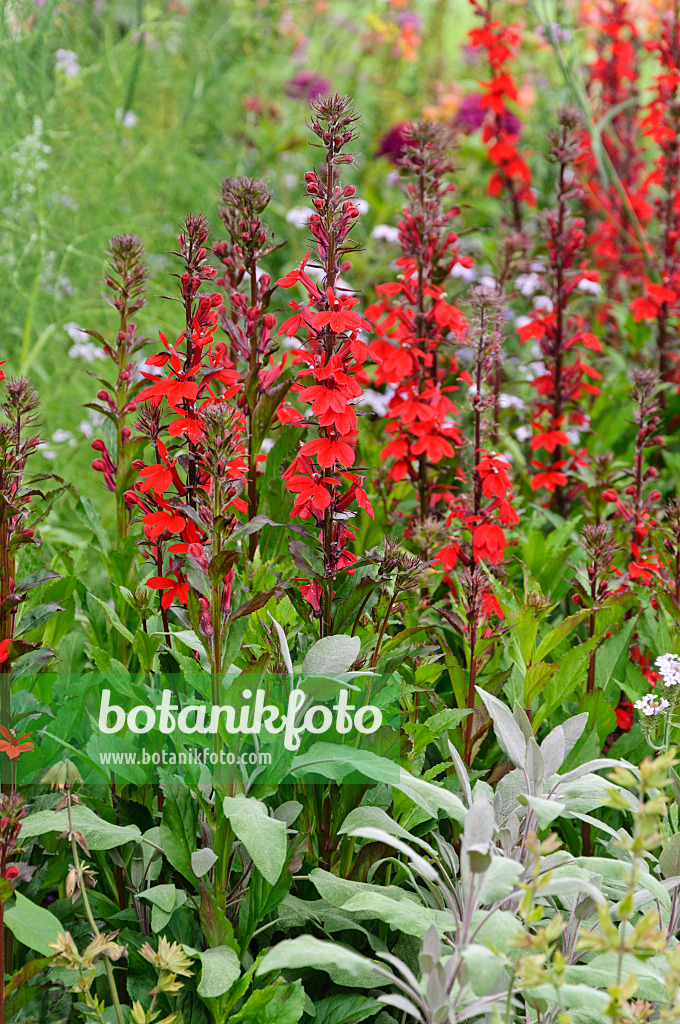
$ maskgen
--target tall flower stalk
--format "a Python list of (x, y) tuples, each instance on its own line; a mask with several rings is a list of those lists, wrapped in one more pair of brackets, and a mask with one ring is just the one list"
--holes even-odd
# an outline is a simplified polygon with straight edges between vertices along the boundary
[[(346, 150), (356, 136), (354, 126), (358, 118), (348, 98), (336, 94), (312, 102), (312, 129), (324, 151), (324, 166), (305, 175), (307, 190), (315, 210), (308, 223), (316, 246), (315, 263), (322, 282), (317, 287), (307, 269), (309, 252), (298, 269), (276, 282), (284, 289), (300, 284), (307, 293), (307, 304), (289, 303), (294, 313), (279, 329), (279, 333), (304, 339), (304, 346), (294, 351), (294, 361), (302, 365), (292, 389), (300, 401), (309, 405), (318, 436), (303, 443), (284, 475), (287, 489), (296, 496), (291, 516), (312, 520), (318, 532), (318, 564), (304, 593), (319, 621), (321, 637), (332, 634), (334, 584), (339, 572), (357, 559), (347, 547), (354, 537), (350, 524), (354, 504), (374, 515), (363, 485), (363, 478), (352, 471), (356, 460), (357, 418), (352, 404), (364, 392), (358, 380), (369, 349), (358, 333), (372, 327), (354, 308), (358, 301), (341, 281), (339, 275), (350, 267), (345, 257), (357, 248), (348, 238), (360, 214), (354, 202), (355, 187), (341, 184), (341, 168), (354, 162), (354, 156)], [(296, 559), (308, 573), (311, 565), (295, 547)]]
[(406, 201), (399, 226), (400, 280), (375, 287), (379, 300), (366, 311), (378, 334), (370, 349), (378, 364), (375, 380), (378, 385), (385, 384), (395, 392), (388, 406), (388, 423), (384, 431), (393, 437), (381, 453), (383, 459), (391, 459), (390, 480), (410, 479), (416, 491), (416, 517), (423, 523), (439, 499), (437, 484), (443, 486), (441, 467), (454, 456), (461, 439), (459, 427), (451, 418), (459, 411), (447, 393), (454, 389), (449, 381), (457, 366), (446, 338), (463, 333), (467, 322), (458, 308), (448, 302), (442, 285), (455, 265), (471, 267), (472, 259), (460, 255), (458, 237), (451, 225), (459, 210), (447, 202), (455, 187), (449, 179), (454, 167), (450, 154), (453, 139), (444, 125), (422, 120), (409, 127), (405, 137), (404, 151), (399, 161)]
[(116, 495), (116, 534), (119, 545), (127, 535), (130, 517), (124, 494), (133, 481), (131, 431), (128, 421), (136, 409), (135, 392), (139, 390), (134, 357), (147, 341), (139, 334), (131, 318), (146, 305), (146, 282), (148, 278), (148, 269), (144, 260), (144, 245), (136, 235), (114, 235), (109, 244), (109, 262), (106, 284), (113, 294), (113, 298), (107, 300), (119, 314), (118, 330), (114, 341), (110, 342), (94, 331), (88, 332), (102, 344), (105, 354), (113, 364), (115, 377), (112, 381), (101, 379), (96, 403), (88, 403), (89, 407), (102, 414), (112, 422), (116, 431), (116, 449), (112, 453), (100, 437), (92, 441), (92, 448), (99, 453), (91, 465), (94, 470), (103, 474), (106, 487)]
[(569, 504), (568, 482), (576, 467), (580, 465), (580, 454), (570, 443), (568, 428), (582, 429), (589, 425), (589, 416), (581, 405), (584, 395), (596, 396), (600, 390), (594, 382), (602, 377), (582, 356), (583, 348), (599, 354), (602, 350), (601, 342), (586, 326), (583, 318), (572, 309), (582, 282), (597, 282), (598, 273), (588, 268), (582, 252), (585, 239), (583, 218), (572, 215), (572, 206), (582, 193), (575, 179), (573, 165), (581, 156), (581, 143), (576, 113), (567, 107), (559, 115), (559, 128), (553, 137), (550, 154), (557, 167), (557, 187), (556, 204), (547, 217), (547, 267), (543, 275), (545, 288), (550, 300), (549, 308), (534, 309), (529, 322), (518, 331), (521, 342), (537, 339), (545, 365), (545, 371), (532, 381), (535, 395), (531, 451), (547, 453), (541, 458), (531, 460), (536, 471), (531, 480), (532, 490), (546, 489), (552, 496), (556, 510), (565, 515)]
[[(212, 249), (223, 265), (222, 275), (214, 283), (224, 288), (230, 304), (220, 306), (220, 322), (229, 339), (229, 356), (244, 380), (238, 404), (246, 419), (245, 441), (247, 468), (246, 500), (248, 521), (252, 521), (259, 512), (258, 469), (263, 442), (293, 380), (280, 380), (286, 360), (276, 362), (275, 357), (277, 346), (272, 331), (276, 324), (276, 317), (267, 311), (276, 288), (269, 275), (261, 266), (263, 260), (285, 243), (276, 244), (262, 217), (271, 199), (271, 193), (264, 181), (240, 177), (226, 179), (222, 182), (220, 216), (228, 234), (228, 240), (216, 242)], [(249, 558), (253, 560), (258, 544), (258, 535), (254, 531), (249, 538)]]

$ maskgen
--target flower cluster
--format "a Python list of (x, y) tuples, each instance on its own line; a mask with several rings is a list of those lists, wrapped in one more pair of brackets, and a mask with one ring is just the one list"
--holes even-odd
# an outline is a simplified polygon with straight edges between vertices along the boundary
[(12, 894), (12, 885), (3, 885), (2, 879), (7, 883), (13, 882), (20, 876), (20, 869), (15, 863), (8, 863), (16, 853), (21, 824), (25, 814), (25, 798), (14, 790), (13, 792), (0, 794), (0, 905)]
[[(222, 184), (220, 216), (228, 233), (228, 239), (214, 243), (213, 251), (223, 265), (222, 275), (214, 282), (225, 290), (228, 303), (218, 307), (220, 324), (229, 339), (228, 352), (230, 363), (241, 375), (242, 383), (236, 404), (243, 414), (246, 422), (245, 443), (247, 470), (246, 504), (248, 520), (252, 521), (258, 513), (258, 465), (265, 457), (261, 452), (268, 430), (278, 413), (292, 381), (281, 379), (287, 360), (275, 361), (275, 316), (267, 311), (276, 287), (260, 262), (279, 248), (261, 217), (272, 198), (264, 181), (241, 177), (225, 179)], [(251, 533), (249, 540), (249, 553), (252, 560), (257, 546), (257, 533)], [(214, 351), (220, 351), (220, 343), (216, 343)]]
[(98, 454), (92, 463), (92, 468), (103, 475), (106, 487), (117, 494), (117, 535), (119, 542), (126, 534), (129, 523), (129, 511), (123, 496), (133, 481), (131, 432), (126, 420), (136, 409), (135, 394), (140, 388), (134, 357), (145, 344), (147, 339), (139, 335), (131, 319), (146, 303), (145, 292), (148, 270), (144, 260), (144, 246), (136, 235), (116, 235), (110, 240), (109, 261), (106, 284), (113, 294), (113, 298), (107, 301), (114, 307), (120, 317), (115, 341), (110, 342), (94, 331), (86, 331), (100, 342), (106, 355), (113, 364), (116, 377), (112, 380), (97, 378), (101, 385), (96, 402), (88, 403), (89, 407), (113, 423), (116, 433), (116, 449), (110, 452), (102, 438), (95, 438), (90, 444)]
[(645, 45), (657, 55), (659, 70), (656, 76), (654, 93), (641, 122), (644, 136), (653, 141), (658, 150), (651, 182), (659, 191), (653, 203), (660, 227), (660, 236), (651, 253), (659, 254), (653, 259), (656, 281), (648, 275), (643, 280), (643, 294), (634, 300), (631, 307), (635, 320), (655, 320), (659, 371), (663, 380), (679, 379), (677, 356), (672, 350), (677, 331), (674, 327), (680, 295), (680, 204), (677, 199), (680, 186), (680, 16), (677, 6), (663, 15), (659, 39)]
[[(520, 521), (513, 504), (513, 489), (510, 464), (506, 456), (489, 448), (495, 427), (493, 416), (495, 409), (494, 386), (501, 367), (501, 348), (503, 312), (503, 297), (499, 290), (483, 283), (470, 289), (470, 299), (473, 315), (465, 344), (473, 351), (473, 372), (463, 371), (459, 379), (470, 385), (469, 394), (474, 426), (472, 461), (468, 477), (460, 470), (457, 488), (446, 495), (449, 511), (446, 522), (447, 530), (455, 526), (454, 532), (437, 556), (437, 560), (448, 573), (462, 556), (463, 562), (486, 562), (495, 565), (503, 561), (507, 541), (506, 530)], [(464, 551), (460, 535), (460, 529), (470, 532), (470, 555)]]
[[(226, 347), (214, 342), (222, 296), (217, 293), (198, 295), (202, 282), (213, 279), (217, 272), (207, 264), (208, 224), (202, 216), (189, 216), (178, 244), (185, 268), (179, 279), (187, 326), (174, 343), (161, 333), (164, 351), (148, 357), (143, 375), (150, 384), (137, 395), (138, 402), (147, 402), (136, 425), (140, 436), (152, 446), (156, 459), (149, 464), (137, 459), (134, 464), (139, 480), (125, 495), (127, 502), (141, 512), (147, 552), (158, 572), (145, 585), (161, 593), (161, 607), (167, 632), (166, 610), (175, 602), (186, 605), (190, 588), (187, 573), (190, 569), (207, 578), (216, 529), (227, 536), (236, 526), (236, 512), (247, 511), (241, 494), (246, 473), (243, 414), (229, 405), (227, 400), (239, 392), (241, 377), (231, 364)], [(233, 571), (213, 572), (222, 590), (222, 602), (229, 607)], [(208, 614), (209, 599), (201, 592), (200, 602), (203, 613)], [(162, 418), (166, 409), (171, 414), (168, 422)], [(159, 375), (151, 370), (167, 370)]]
[(457, 367), (448, 339), (461, 336), (468, 324), (459, 309), (448, 301), (442, 285), (455, 265), (470, 267), (473, 260), (460, 254), (458, 237), (450, 224), (458, 212), (455, 206), (446, 208), (446, 200), (455, 188), (447, 177), (454, 168), (449, 153), (452, 139), (444, 125), (425, 121), (414, 124), (406, 131), (404, 154), (398, 159), (407, 200), (398, 228), (401, 257), (396, 261), (401, 270), (400, 280), (376, 286), (378, 301), (365, 311), (377, 334), (369, 350), (377, 365), (375, 385), (386, 385), (390, 394), (385, 431), (392, 438), (380, 455), (392, 461), (388, 478), (397, 482), (408, 477), (418, 492), (418, 516), (422, 522), (440, 497), (428, 467), (437, 464), (440, 484), (446, 482), (441, 470), (443, 461), (452, 459), (461, 441), (460, 429), (453, 418), (458, 410), (449, 394), (456, 389), (450, 380)]
[(639, 28), (628, 0), (599, 0), (595, 32), (595, 59), (586, 69), (589, 96), (602, 124), (606, 121), (598, 143), (588, 134), (584, 139), (584, 160), (581, 177), (587, 203), (598, 220), (588, 239), (596, 263), (612, 297), (621, 297), (620, 279), (638, 280), (642, 268), (641, 253), (649, 249), (640, 227), (654, 215), (647, 198), (649, 181), (640, 140), (639, 54), (640, 50)]
[(585, 238), (583, 218), (571, 216), (570, 205), (581, 195), (571, 167), (580, 154), (580, 140), (575, 113), (568, 108), (560, 113), (560, 127), (553, 139), (551, 154), (558, 167), (557, 204), (547, 217), (547, 266), (542, 276), (550, 302), (533, 311), (528, 322), (517, 331), (521, 342), (536, 340), (544, 361), (544, 370), (530, 382), (536, 393), (532, 423), (534, 431), (530, 444), (532, 452), (545, 452), (547, 457), (532, 459), (536, 471), (531, 480), (532, 490), (546, 489), (554, 497), (558, 510), (563, 513), (568, 505), (564, 489), (576, 467), (582, 464), (581, 452), (570, 446), (569, 429), (581, 430), (589, 426), (589, 417), (580, 404), (584, 395), (596, 396), (600, 390), (594, 382), (602, 375), (583, 359), (583, 349), (600, 354), (602, 348), (600, 340), (587, 329), (582, 316), (573, 313), (570, 307), (579, 294), (579, 286), (584, 282), (596, 282), (598, 275), (580, 257)]
[[(357, 417), (353, 404), (364, 393), (360, 382), (366, 379), (363, 367), (370, 351), (360, 333), (371, 330), (371, 324), (356, 311), (357, 298), (349, 294), (339, 275), (349, 268), (346, 256), (355, 249), (348, 237), (359, 216), (354, 187), (340, 182), (340, 168), (355, 159), (346, 149), (355, 137), (354, 124), (357, 119), (348, 98), (335, 95), (312, 102), (312, 129), (325, 153), (325, 171), (309, 171), (304, 180), (315, 211), (308, 222), (316, 247), (317, 266), (308, 268), (309, 252), (298, 269), (290, 272), (276, 283), (285, 290), (299, 284), (306, 293), (306, 303), (289, 302), (293, 314), (280, 326), (278, 334), (305, 341), (292, 355), (299, 368), (292, 389), (299, 401), (309, 406), (311, 420), (317, 427), (319, 435), (301, 444), (297, 454), (284, 473), (285, 486), (295, 497), (291, 516), (313, 521), (318, 532), (323, 573), (309, 581), (303, 592), (321, 623), (322, 636), (332, 632), (333, 582), (339, 571), (356, 561), (348, 546), (354, 536), (349, 524), (354, 503), (372, 516), (371, 504), (362, 485), (364, 478), (353, 469), (356, 459)], [(300, 414), (292, 408), (279, 411), (279, 417), (299, 423)], [(318, 286), (310, 275), (316, 269), (323, 280)]]
[(531, 171), (518, 146), (519, 130), (517, 121), (511, 115), (510, 105), (518, 100), (518, 89), (512, 73), (512, 65), (518, 51), (520, 36), (516, 26), (504, 26), (492, 17), (490, 3), (484, 4), (477, 0), (469, 0), (476, 14), (483, 19), (483, 26), (471, 30), (468, 35), (472, 46), (485, 51), (491, 75), (491, 79), (478, 83), (482, 89), (481, 105), (488, 112), (483, 127), (483, 139), (487, 147), (488, 156), (495, 168), (488, 182), (488, 193), (493, 196), (505, 193), (511, 206), (513, 226), (518, 231), (522, 225), (522, 203), (534, 207), (536, 199), (531, 189)]

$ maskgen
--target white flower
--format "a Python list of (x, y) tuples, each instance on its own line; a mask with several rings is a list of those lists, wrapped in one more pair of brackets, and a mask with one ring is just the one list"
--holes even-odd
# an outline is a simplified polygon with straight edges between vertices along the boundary
[(539, 295), (534, 300), (534, 308), (537, 310), (543, 310), (552, 311), (553, 307), (553, 303), (549, 296)]
[(658, 671), (661, 676), (666, 687), (680, 686), (680, 655), (668, 653), (657, 657), (655, 663)]
[(459, 278), (468, 283), (474, 281), (477, 275), (476, 270), (474, 266), (469, 268), (457, 262), (450, 271), (450, 276), (454, 278)]
[(71, 432), (65, 429), (59, 428), (53, 433), (52, 437), (52, 441), (56, 443), (62, 443), (67, 442), (73, 440), (73, 436)]
[(499, 404), (500, 408), (514, 408), (521, 409), (525, 408), (525, 402), (518, 396), (510, 395), (502, 391), (499, 395)]
[(370, 236), (379, 240), (384, 240), (391, 243), (396, 244), (399, 238), (399, 230), (395, 227), (385, 224), (377, 224), (373, 229)]
[(58, 49), (54, 55), (57, 67), (62, 71), (66, 78), (71, 78), (78, 74), (81, 69), (78, 61), (77, 54), (73, 51), (66, 49)]
[(73, 343), (84, 342), (88, 342), (90, 338), (85, 329), (84, 329), (74, 322), (69, 322), (63, 325), (63, 328)]
[(522, 425), (514, 431), (514, 435), (519, 442), (522, 443), (530, 439), (532, 435), (533, 431), (531, 427), (526, 425)]
[(585, 293), (593, 295), (599, 295), (602, 290), (600, 284), (595, 281), (591, 281), (587, 279), (582, 279), (577, 286), (578, 290)]
[(480, 277), (479, 283), (482, 287), (494, 290), (498, 289), (498, 284), (495, 278), (487, 274)]
[(309, 222), (312, 212), (308, 207), (292, 207), (286, 214), (286, 222), (292, 224), (294, 227), (301, 228), (305, 227)]
[(541, 279), (538, 274), (534, 273), (520, 274), (515, 281), (515, 285), (519, 292), (525, 297), (529, 297), (535, 293), (541, 286)]
[(358, 210), (360, 214), (364, 214), (368, 211), (369, 207), (368, 203), (365, 199), (359, 198), (355, 198), (352, 200), (354, 207)]
[(634, 704), (634, 708), (642, 712), (642, 714), (648, 717), (659, 715), (670, 706), (669, 701), (664, 698), (655, 698), (654, 693), (648, 693)]
[(73, 344), (69, 349), (68, 356), (74, 359), (82, 359), (87, 362), (93, 362), (103, 358), (103, 354), (99, 345), (89, 341), (87, 342)]
[(78, 426), (79, 432), (83, 434), (87, 438), (91, 438), (94, 434), (94, 428), (92, 424), (87, 420), (82, 420)]
[(368, 387), (360, 397), (356, 404), (359, 406), (368, 406), (378, 417), (384, 417), (387, 413), (389, 403), (394, 394), (394, 388), (388, 386), (384, 394)]
[(115, 113), (116, 121), (123, 124), (124, 128), (134, 128), (138, 121), (137, 115), (131, 110), (126, 110), (123, 108), (118, 108)]
[(517, 317), (514, 322), (516, 329), (519, 330), (533, 322), (532, 318), (523, 315)]

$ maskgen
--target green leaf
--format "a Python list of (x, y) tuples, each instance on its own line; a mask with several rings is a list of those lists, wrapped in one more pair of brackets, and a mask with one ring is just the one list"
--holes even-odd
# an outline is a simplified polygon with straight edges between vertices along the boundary
[(361, 651), (361, 641), (359, 637), (341, 634), (324, 637), (319, 640), (310, 648), (305, 657), (302, 668), (303, 675), (326, 674), (333, 674), (348, 672)]
[(196, 880), (191, 863), (191, 854), (196, 850), (196, 835), (198, 824), (198, 804), (186, 787), (173, 783), (164, 783), (162, 787), (165, 798), (160, 829), (161, 845), (168, 860), (182, 875), (196, 885)]
[[(91, 850), (107, 850), (134, 841), (139, 842), (142, 833), (136, 825), (121, 826), (109, 822), (99, 817), (85, 805), (75, 805), (71, 808), (73, 828), (83, 834)], [(57, 812), (46, 810), (29, 815), (22, 821), (21, 840), (38, 837), (49, 832), (67, 832), (69, 828), (68, 811), (64, 809)]]
[[(219, 946), (202, 952), (192, 952), (201, 962), (201, 978), (197, 988), (198, 994), (203, 998), (216, 998), (228, 991), (241, 974), (240, 961), (235, 951), (230, 946)], [(190, 953), (189, 949), (185, 947), (185, 952)]]
[(590, 610), (585, 608), (566, 618), (557, 626), (550, 630), (547, 634), (541, 641), (533, 657), (533, 663), (542, 661), (551, 651), (561, 643), (575, 630), (578, 625), (590, 615)]
[(48, 647), (40, 647), (39, 649), (29, 651), (12, 663), (11, 674), (11, 682), (13, 683), (24, 677), (36, 674), (49, 662), (54, 655), (54, 651)]
[(363, 918), (374, 918), (386, 924), (393, 929), (422, 939), (430, 926), (434, 923), (442, 932), (455, 930), (456, 924), (453, 915), (445, 911), (438, 911), (407, 900), (397, 901), (380, 893), (372, 892), (363, 892), (355, 895), (342, 905), (343, 911), (360, 913)]
[(287, 848), (285, 823), (269, 816), (266, 806), (259, 800), (240, 794), (236, 797), (225, 797), (223, 803), (224, 812), (237, 838), (242, 842), (255, 865), (270, 884), (274, 885), (278, 879), (285, 864)]
[(384, 1004), (376, 1000), (362, 996), (341, 994), (328, 997), (315, 1002), (315, 1011), (314, 1024), (357, 1024), (383, 1009)]
[(35, 606), (24, 613), (16, 628), (14, 635), (15, 639), (34, 629), (39, 628), (47, 622), (58, 612), (64, 610), (60, 605), (55, 602), (48, 602)]
[(305, 993), (300, 981), (286, 983), (285, 979), (280, 978), (273, 985), (254, 990), (244, 1004), (239, 1012), (229, 1016), (229, 1024), (297, 1024), (303, 1014), (305, 1005)]
[(551, 800), (520, 793), (517, 797), (518, 802), (524, 806), (529, 806), (535, 813), (539, 828), (546, 828), (558, 817), (565, 811), (566, 805), (555, 800)]
[(44, 583), (58, 578), (62, 578), (60, 574), (48, 569), (41, 569), (25, 576), (16, 583), (14, 589), (17, 593), (22, 594)]
[(125, 627), (114, 608), (93, 594), (89, 596), (101, 607), (110, 623), (116, 630), (121, 635), (131, 644), (134, 639), (132, 632)]
[(308, 935), (304, 935), (297, 938), (283, 941), (265, 954), (256, 971), (256, 976), (261, 976), (271, 971), (279, 971), (287, 969), (299, 970), (306, 967), (311, 967), (327, 971), (338, 968), (347, 972), (352, 976), (363, 977), (377, 968), (371, 960), (338, 943), (322, 941)]
[[(56, 955), (56, 951), (50, 948), (49, 943), (56, 943), (58, 933), (64, 933), (64, 927), (56, 916), (46, 909), (35, 904), (17, 891), (15, 895), (16, 901), (13, 906), (5, 910), (4, 923), (18, 940), (29, 948), (49, 957)], [(25, 819), (22, 828), (22, 834), (25, 824), (27, 819)]]
[(214, 865), (219, 859), (212, 849), (206, 847), (191, 854), (191, 864), (193, 872), (199, 878), (206, 874)]

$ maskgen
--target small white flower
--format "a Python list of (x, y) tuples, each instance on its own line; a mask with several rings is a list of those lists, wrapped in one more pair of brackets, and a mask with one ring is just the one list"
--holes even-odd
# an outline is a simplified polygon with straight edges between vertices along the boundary
[(666, 687), (680, 686), (680, 655), (669, 653), (657, 657), (655, 663), (659, 673), (662, 677), (664, 683)]
[(75, 359), (82, 359), (87, 362), (93, 362), (103, 358), (103, 354), (101, 348), (93, 342), (75, 343), (70, 347), (68, 353), (69, 357)]
[(394, 394), (394, 388), (388, 386), (384, 394), (368, 387), (363, 393), (356, 404), (359, 406), (367, 406), (373, 412), (380, 417), (384, 417), (387, 413), (389, 403)]
[(88, 439), (94, 436), (94, 428), (92, 424), (87, 420), (82, 420), (78, 426), (79, 432), (83, 434)]
[(516, 329), (519, 330), (533, 322), (532, 318), (523, 315), (517, 317), (514, 322)]
[(531, 427), (526, 425), (522, 425), (513, 432), (517, 440), (521, 443), (525, 442), (531, 438), (533, 431)]
[(57, 458), (57, 453), (53, 450), (48, 447), (46, 443), (42, 443), (37, 446), (37, 449), (45, 459), (51, 461)]
[(642, 714), (648, 717), (659, 715), (670, 706), (669, 701), (664, 698), (655, 698), (654, 693), (648, 693), (634, 704), (634, 708), (642, 712)]
[(495, 278), (487, 274), (480, 277), (479, 283), (482, 287), (494, 290), (498, 289), (498, 284)]
[(134, 128), (138, 122), (138, 116), (131, 110), (126, 110), (123, 108), (118, 108), (115, 113), (116, 121), (123, 124), (124, 128)]
[(312, 212), (308, 207), (292, 207), (286, 214), (286, 222), (292, 224), (294, 227), (301, 228), (305, 227), (309, 222)]
[(70, 431), (60, 428), (53, 433), (52, 437), (52, 441), (56, 443), (62, 443), (70, 441), (74, 438)]
[(58, 49), (54, 55), (57, 67), (62, 71), (66, 78), (71, 78), (78, 74), (81, 69), (78, 61), (77, 54), (73, 51), (66, 49)]
[(385, 224), (377, 224), (373, 229), (370, 236), (379, 240), (384, 240), (393, 244), (397, 243), (399, 239), (399, 230), (395, 227)]
[(475, 267), (466, 267), (459, 263), (456, 263), (453, 267), (450, 272), (451, 277), (460, 279), (468, 283), (472, 282), (476, 279), (477, 273)]
[(587, 279), (582, 279), (577, 286), (578, 290), (587, 294), (598, 295), (601, 293), (602, 289), (599, 283), (595, 281), (591, 281)]
[(90, 338), (87, 331), (74, 322), (69, 322), (63, 325), (63, 328), (73, 343), (85, 342), (89, 342)]
[(518, 396), (510, 395), (502, 391), (499, 396), (499, 404), (500, 408), (514, 408), (521, 409), (525, 408), (525, 402)]
[(368, 211), (369, 207), (369, 203), (365, 199), (359, 198), (355, 198), (352, 200), (354, 207), (358, 210), (360, 214), (364, 214)]
[(261, 445), (260, 451), (265, 454), (269, 452), (275, 443), (274, 439), (270, 438), (265, 438)]
[(520, 274), (515, 281), (515, 285), (520, 294), (526, 297), (532, 296), (541, 286), (542, 282), (538, 274), (534, 273)]
[(543, 310), (552, 311), (553, 307), (553, 303), (549, 296), (539, 295), (534, 300), (534, 308), (537, 310)]

